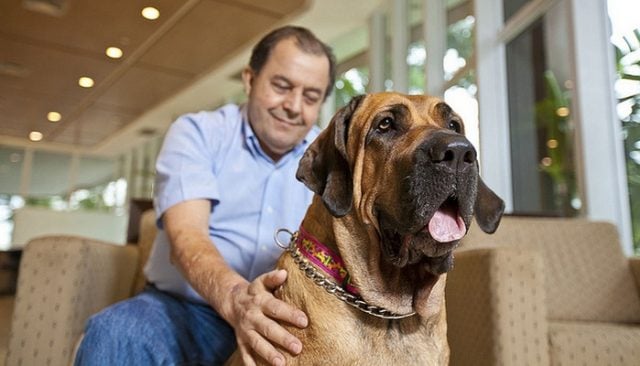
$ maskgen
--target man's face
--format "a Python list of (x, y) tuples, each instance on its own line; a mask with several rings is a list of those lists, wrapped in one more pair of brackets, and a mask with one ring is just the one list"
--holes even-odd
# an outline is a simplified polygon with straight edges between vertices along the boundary
[(277, 161), (303, 139), (316, 121), (329, 80), (329, 61), (325, 55), (316, 55), (304, 52), (297, 47), (293, 38), (282, 40), (275, 46), (259, 74), (248, 68), (243, 71), (243, 81), (249, 98), (247, 104), (249, 121), (264, 151), (273, 159)]

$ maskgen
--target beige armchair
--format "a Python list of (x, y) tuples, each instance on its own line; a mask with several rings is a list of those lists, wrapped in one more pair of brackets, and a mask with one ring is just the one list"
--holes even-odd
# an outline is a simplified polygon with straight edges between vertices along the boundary
[(141, 269), (146, 260), (155, 235), (154, 214), (151, 210), (142, 215), (139, 245), (121, 246), (85, 238), (69, 236), (45, 236), (33, 240), (26, 245), (21, 261), (6, 362), (6, 366), (21, 365), (67, 365), (71, 362), (75, 348), (82, 333), (86, 319), (91, 315), (111, 304), (135, 294), (143, 287), (145, 282)]
[(455, 268), (448, 275), (446, 294), (449, 342), (451, 349), (451, 365), (640, 365), (640, 258), (626, 258), (621, 250), (616, 227), (610, 224), (579, 219), (556, 219), (505, 217), (495, 235), (486, 235), (473, 226), (455, 257)]

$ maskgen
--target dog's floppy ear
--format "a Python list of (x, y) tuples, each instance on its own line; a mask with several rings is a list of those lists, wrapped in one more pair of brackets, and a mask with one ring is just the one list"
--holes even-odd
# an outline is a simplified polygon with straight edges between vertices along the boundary
[(296, 176), (298, 180), (302, 182), (311, 190), (322, 197), (323, 202), (332, 215), (339, 217), (346, 215), (351, 207), (353, 198), (352, 193), (353, 184), (350, 170), (347, 160), (346, 145), (350, 119), (364, 96), (356, 96), (344, 107), (337, 112), (327, 127), (306, 150), (300, 161)]
[(495, 232), (499, 224), (505, 208), (504, 201), (499, 197), (489, 188), (485, 184), (479, 176), (478, 178), (478, 184), (477, 195), (474, 208), (476, 221), (482, 230), (487, 233), (491, 233)]

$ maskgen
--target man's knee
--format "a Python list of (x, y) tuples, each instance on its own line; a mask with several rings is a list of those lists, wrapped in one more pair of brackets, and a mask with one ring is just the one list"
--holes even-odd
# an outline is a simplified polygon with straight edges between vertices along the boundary
[(135, 297), (108, 308), (90, 318), (85, 329), (85, 336), (79, 350), (76, 364), (98, 365), (117, 364), (177, 364), (186, 362), (212, 364), (222, 364), (235, 347), (235, 338), (232, 329), (208, 307), (186, 302), (156, 290), (150, 290)]
[(141, 305), (136, 301), (130, 301), (134, 304), (124, 303), (120, 303), (105, 309), (89, 318), (85, 327), (85, 337), (94, 335), (105, 341), (114, 340), (126, 340), (131, 337), (136, 338), (134, 332), (141, 329), (146, 323), (141, 317), (145, 312), (132, 307)]
[(134, 357), (136, 362), (155, 362), (157, 357), (164, 357), (162, 349), (158, 349), (152, 345), (160, 340), (162, 329), (162, 313), (153, 309), (153, 304), (140, 298), (136, 297), (114, 305), (92, 316), (86, 323), (84, 336), (76, 354), (76, 364), (120, 364), (125, 361), (122, 357)]

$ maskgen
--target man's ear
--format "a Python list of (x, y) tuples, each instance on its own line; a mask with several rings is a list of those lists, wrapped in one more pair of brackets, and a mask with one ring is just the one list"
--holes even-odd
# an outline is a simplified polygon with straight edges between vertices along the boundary
[(241, 75), (243, 83), (244, 89), (246, 95), (249, 95), (251, 90), (254, 73), (252, 69), (248, 66), (246, 66), (242, 71)]
[(482, 230), (487, 233), (494, 233), (498, 227), (505, 208), (504, 201), (499, 197), (489, 188), (486, 185), (480, 177), (478, 177), (478, 184), (477, 195), (474, 208), (476, 221)]
[(353, 196), (352, 192), (353, 188), (352, 176), (347, 158), (346, 146), (350, 121), (363, 96), (356, 96), (344, 107), (337, 112), (327, 127), (308, 148), (301, 159), (296, 175), (297, 179), (302, 182), (315, 193), (321, 196), (325, 205), (332, 215), (339, 217), (346, 215), (351, 208)]

